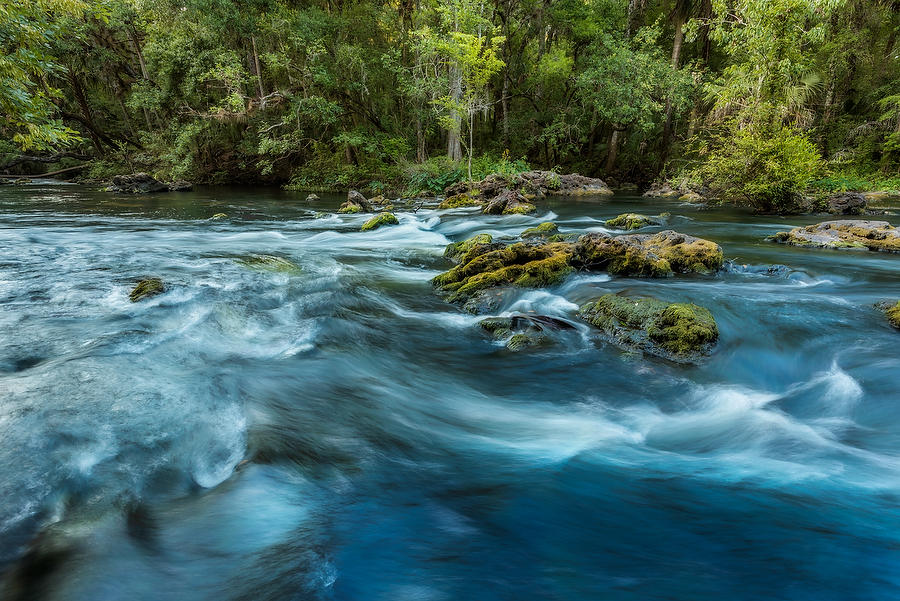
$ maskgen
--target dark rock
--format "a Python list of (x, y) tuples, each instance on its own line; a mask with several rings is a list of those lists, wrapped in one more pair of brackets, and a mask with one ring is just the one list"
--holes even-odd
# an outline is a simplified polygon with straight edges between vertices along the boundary
[(351, 189), (348, 193), (348, 200), (342, 204), (338, 212), (341, 213), (349, 213), (370, 212), (374, 211), (371, 204), (360, 192)]
[(867, 204), (866, 197), (859, 193), (853, 192), (844, 192), (846, 193), (837, 194), (830, 196), (827, 200), (827, 212), (836, 215), (861, 215), (866, 212)]
[(504, 190), (485, 204), (482, 210), (484, 214), (498, 215), (503, 214), (526, 214), (536, 210), (535, 206), (527, 201), (527, 199), (519, 192), (512, 190)]
[(169, 186), (169, 191), (176, 192), (185, 192), (192, 191), (193, 187), (192, 183), (183, 180), (179, 180), (167, 185)]
[(141, 300), (165, 292), (165, 286), (161, 279), (157, 278), (148, 278), (139, 281), (129, 295), (130, 302), (137, 302)]
[(112, 185), (105, 189), (110, 192), (119, 193), (142, 194), (162, 192), (166, 192), (170, 190), (169, 185), (159, 181), (146, 173), (138, 173), (129, 175), (120, 175), (112, 177)]

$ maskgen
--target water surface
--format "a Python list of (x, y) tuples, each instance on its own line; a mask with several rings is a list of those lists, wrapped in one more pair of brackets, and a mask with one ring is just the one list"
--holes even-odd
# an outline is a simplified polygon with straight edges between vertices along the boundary
[[(0, 562), (6, 599), (136, 599), (547, 600), (900, 599), (900, 336), (872, 305), (900, 297), (900, 256), (800, 249), (764, 242), (774, 232), (822, 218), (755, 217), (741, 211), (635, 198), (544, 200), (535, 216), (481, 216), (475, 209), (398, 211), (400, 225), (361, 234), (365, 215), (318, 215), (338, 207), (337, 196), (306, 204), (303, 194), (248, 188), (126, 198), (78, 186), (41, 183), (0, 188)], [(428, 280), (449, 266), (441, 256), (445, 244), (485, 231), (502, 238), (549, 219), (566, 231), (604, 230), (603, 220), (628, 210), (672, 213), (668, 228), (718, 241), (734, 264), (719, 275), (646, 280), (583, 272), (548, 290), (521, 290), (506, 298), (500, 312), (532, 312), (574, 321), (578, 305), (608, 292), (626, 291), (707, 306), (718, 320), (722, 338), (713, 357), (697, 367), (679, 366), (610, 347), (581, 324), (549, 348), (513, 354), (481, 332), (477, 320), (434, 295)], [(237, 259), (264, 252), (299, 264), (297, 273), (250, 270)], [(167, 293), (135, 304), (127, 299), (134, 282), (150, 275), (167, 281)]]

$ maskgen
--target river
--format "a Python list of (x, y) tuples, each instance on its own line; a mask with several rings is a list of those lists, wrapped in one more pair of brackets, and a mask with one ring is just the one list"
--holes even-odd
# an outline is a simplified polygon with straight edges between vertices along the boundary
[[(618, 196), (608, 199), (545, 199), (534, 216), (481, 216), (476, 209), (397, 211), (400, 225), (360, 233), (366, 215), (336, 215), (337, 195), (308, 204), (302, 194), (255, 188), (214, 188), (144, 197), (117, 196), (83, 186), (39, 182), (0, 188), (0, 568), (3, 599), (102, 600), (595, 600), (880, 600), (900, 598), (900, 335), (872, 305), (900, 298), (900, 255), (803, 249), (765, 242), (765, 236), (824, 217), (761, 217), (731, 208), (704, 209), (674, 201)], [(550, 347), (515, 353), (490, 339), (471, 316), (434, 293), (428, 280), (450, 266), (441, 256), (445, 245), (483, 231), (503, 238), (550, 219), (564, 232), (604, 231), (603, 220), (629, 210), (673, 213), (667, 228), (717, 241), (733, 264), (718, 275), (648, 280), (579, 272), (551, 289), (517, 291), (500, 309), (568, 319), (578, 326)], [(707, 306), (718, 322), (721, 337), (713, 356), (696, 366), (678, 365), (608, 345), (574, 315), (579, 305), (605, 293), (623, 291)], [(236, 259), (262, 253), (292, 260), (299, 272), (252, 270)], [(150, 275), (165, 280), (167, 292), (134, 304), (127, 297), (135, 282)]]

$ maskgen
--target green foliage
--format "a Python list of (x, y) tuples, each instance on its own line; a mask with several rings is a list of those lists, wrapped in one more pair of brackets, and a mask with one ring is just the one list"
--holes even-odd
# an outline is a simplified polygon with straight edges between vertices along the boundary
[(749, 128), (738, 129), (718, 140), (716, 145), (707, 150), (706, 160), (699, 169), (699, 174), (721, 199), (732, 201), (766, 212), (782, 212), (796, 209), (801, 196), (807, 189), (824, 171), (824, 162), (817, 148), (800, 132), (788, 127), (781, 127), (774, 130), (766, 128), (757, 129)]

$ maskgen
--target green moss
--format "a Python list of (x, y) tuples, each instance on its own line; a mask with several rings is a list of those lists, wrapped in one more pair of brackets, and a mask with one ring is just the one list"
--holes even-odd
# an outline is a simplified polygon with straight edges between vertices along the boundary
[(551, 222), (543, 222), (537, 226), (524, 230), (519, 236), (523, 238), (540, 238), (552, 236), (558, 233), (558, 226)]
[(300, 267), (294, 263), (286, 259), (271, 255), (254, 255), (236, 260), (243, 265), (257, 270), (288, 273), (295, 273), (301, 271)]
[(638, 229), (655, 224), (649, 217), (641, 214), (629, 213), (625, 213), (606, 221), (606, 225), (609, 227), (628, 230)]
[(512, 351), (519, 351), (530, 347), (539, 346), (543, 341), (541, 337), (527, 334), (525, 333), (516, 333), (507, 341), (506, 348)]
[(787, 232), (779, 232), (768, 239), (776, 242), (788, 244), (793, 246), (859, 250), (863, 249), (885, 252), (900, 252), (900, 230), (883, 221), (851, 220), (825, 222), (796, 228)]
[(357, 204), (353, 204), (345, 203), (338, 211), (338, 213), (347, 214), (354, 214), (359, 213), (363, 210), (361, 206)]
[(582, 307), (578, 315), (598, 328), (612, 341), (627, 348), (640, 348), (648, 352), (679, 361), (690, 361), (707, 352), (718, 339), (718, 330), (714, 318), (708, 310), (693, 304), (679, 303), (670, 304), (651, 298), (607, 294), (599, 299)]
[(214, 220), (227, 219), (228, 217), (229, 216), (225, 213), (215, 213), (210, 219)]
[(400, 223), (393, 214), (389, 212), (384, 212), (373, 217), (364, 223), (361, 227), (361, 231), (370, 231), (386, 225), (397, 225)]
[(667, 230), (656, 234), (632, 234), (613, 237), (597, 232), (584, 235), (580, 238), (576, 248), (577, 261), (590, 268), (605, 268), (611, 274), (650, 277), (663, 277), (676, 273), (707, 273), (720, 269), (724, 261), (723, 250), (713, 242)]
[(502, 212), (502, 214), (528, 214), (534, 212), (536, 209), (535, 205), (525, 202), (514, 203), (516, 204), (511, 203), (506, 206)]
[(468, 193), (461, 193), (446, 198), (446, 199), (439, 204), (439, 209), (448, 209), (465, 207), (478, 206), (481, 204), (478, 200), (474, 198)]
[(129, 295), (130, 302), (137, 302), (145, 298), (159, 294), (165, 291), (165, 286), (161, 279), (157, 278), (148, 278), (139, 281)]
[(522, 243), (517, 243), (506, 247), (490, 250), (473, 257), (469, 257), (452, 269), (434, 278), (432, 284), (451, 293), (450, 302), (464, 301), (480, 290), (492, 287), (509, 285), (523, 287), (539, 287), (552, 285), (564, 279), (573, 269), (569, 264), (572, 250), (571, 245), (560, 243), (540, 245), (530, 245)]
[(444, 254), (445, 257), (455, 262), (463, 262), (462, 259), (471, 251), (477, 247), (491, 244), (493, 240), (491, 235), (486, 233), (476, 235), (471, 238), (458, 242), (449, 244), (445, 249)]
[(886, 313), (889, 323), (894, 327), (900, 329), (900, 301), (895, 305), (886, 309)]

